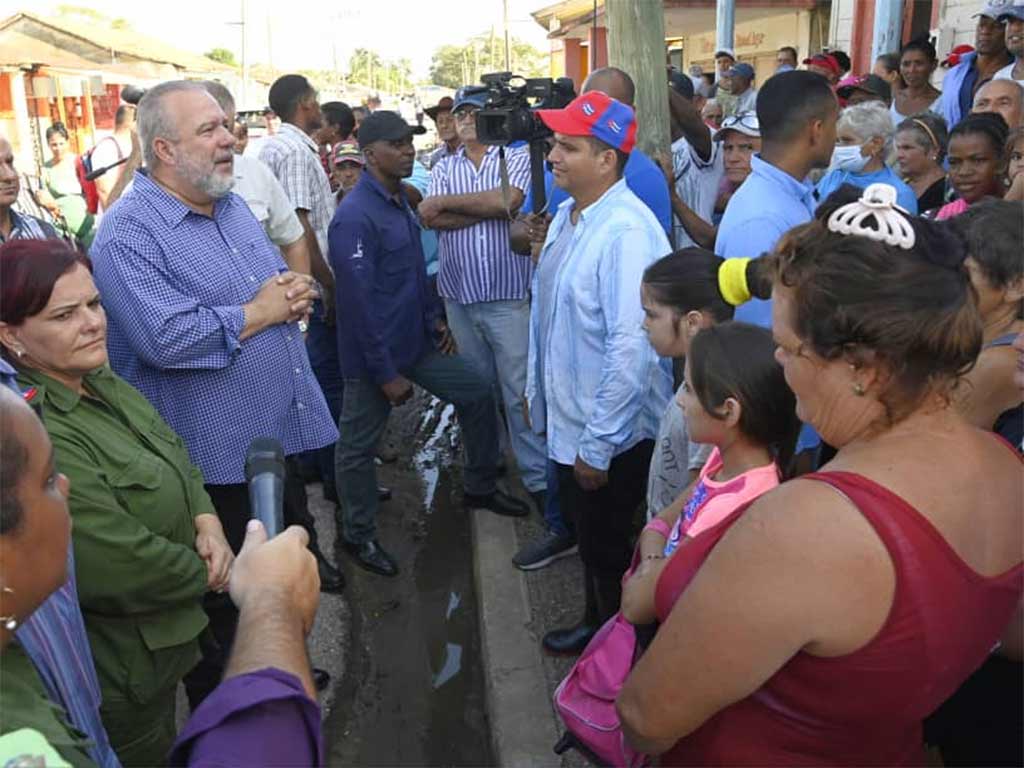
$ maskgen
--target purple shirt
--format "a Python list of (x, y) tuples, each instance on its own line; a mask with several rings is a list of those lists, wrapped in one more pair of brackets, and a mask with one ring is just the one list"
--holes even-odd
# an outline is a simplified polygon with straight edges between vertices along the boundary
[(170, 756), (171, 766), (320, 766), (325, 762), (319, 705), (307, 695), (298, 677), (274, 668), (267, 668), (224, 680), (203, 702), (179, 734)]

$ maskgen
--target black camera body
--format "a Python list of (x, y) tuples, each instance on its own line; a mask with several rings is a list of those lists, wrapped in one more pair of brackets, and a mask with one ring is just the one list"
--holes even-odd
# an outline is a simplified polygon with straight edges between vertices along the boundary
[[(488, 93), (487, 101), (477, 114), (477, 138), (481, 143), (491, 145), (504, 145), (521, 141), (529, 143), (546, 139), (553, 134), (535, 114), (536, 109), (562, 109), (575, 98), (573, 81), (568, 78), (524, 78), (516, 76), (509, 72), (499, 72), (482, 75), (480, 88)], [(521, 85), (513, 85), (513, 81), (522, 81)]]

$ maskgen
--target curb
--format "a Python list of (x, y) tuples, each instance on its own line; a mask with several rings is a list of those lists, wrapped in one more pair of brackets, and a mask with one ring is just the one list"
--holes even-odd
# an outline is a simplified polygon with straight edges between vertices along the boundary
[(498, 517), (489, 511), (475, 510), (472, 515), (474, 562), (482, 644), (488, 718), (495, 761), (498, 766), (518, 766), (557, 765), (560, 760), (552, 753), (552, 746), (558, 739), (537, 638), (528, 628), (531, 614), (525, 576), (510, 563), (515, 553), (516, 536), (513, 519)]

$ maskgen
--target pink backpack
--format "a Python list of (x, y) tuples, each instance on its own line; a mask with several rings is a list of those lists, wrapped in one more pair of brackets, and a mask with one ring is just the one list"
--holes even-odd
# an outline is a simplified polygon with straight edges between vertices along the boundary
[[(554, 693), (554, 705), (569, 732), (555, 749), (560, 754), (571, 746), (596, 759), (602, 765), (633, 768), (647, 764), (648, 756), (634, 750), (626, 743), (615, 707), (615, 701), (632, 668), (636, 646), (635, 628), (618, 612), (599, 629)], [(624, 578), (628, 577), (636, 566), (637, 558), (634, 552), (634, 561)]]

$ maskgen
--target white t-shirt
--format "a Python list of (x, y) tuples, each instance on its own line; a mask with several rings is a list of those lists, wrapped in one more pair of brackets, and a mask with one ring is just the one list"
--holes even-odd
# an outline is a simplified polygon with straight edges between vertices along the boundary
[(647, 496), (647, 514), (648, 520), (670, 505), (690, 483), (690, 471), (699, 471), (710, 456), (713, 446), (709, 444), (698, 444), (690, 441), (685, 417), (674, 397), (669, 402), (661, 421), (649, 468)]
[[(714, 133), (712, 130), (711, 153), (707, 161), (701, 159), (685, 137), (679, 139), (671, 145), (676, 190), (681, 200), (706, 222), (711, 223), (720, 185), (724, 174), (724, 161), (721, 149), (721, 142), (714, 141)], [(691, 247), (696, 245), (678, 219), (674, 216), (673, 225), (673, 241), (676, 249)]]
[(265, 165), (257, 159), (236, 154), (234, 158), (233, 168), (234, 184), (232, 191), (242, 197), (273, 243), (279, 247), (289, 245), (303, 236), (304, 231), (300, 221), (291, 203), (279, 181)]
[(1020, 79), (1014, 78), (1012, 74), (1014, 68), (1017, 62), (1015, 60), (1003, 68), (999, 70), (993, 75), (993, 79), (998, 79), (1015, 80), (1020, 83), (1024, 83), (1024, 80)]
[[(123, 139), (113, 134), (98, 141), (90, 156), (92, 166), (94, 170), (109, 166), (121, 159), (129, 156), (132, 148), (130, 138)], [(112, 189), (119, 180), (125, 166), (121, 164), (111, 169), (100, 177), (108, 189)]]

